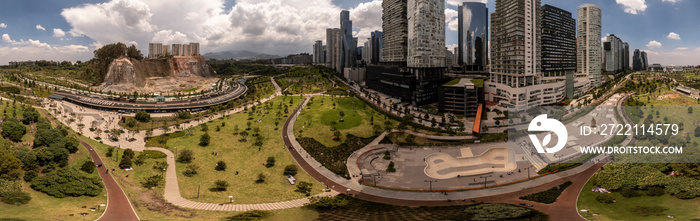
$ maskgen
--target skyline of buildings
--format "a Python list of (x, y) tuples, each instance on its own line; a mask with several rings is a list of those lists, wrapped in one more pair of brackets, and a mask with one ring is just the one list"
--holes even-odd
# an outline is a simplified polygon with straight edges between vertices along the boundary
[[(164, 57), (168, 55), (175, 56), (194, 56), (199, 55), (200, 48), (199, 43), (193, 42), (189, 44), (180, 44), (164, 45), (161, 43), (149, 43), (148, 58), (159, 58)], [(172, 50), (170, 49), (172, 45)]]

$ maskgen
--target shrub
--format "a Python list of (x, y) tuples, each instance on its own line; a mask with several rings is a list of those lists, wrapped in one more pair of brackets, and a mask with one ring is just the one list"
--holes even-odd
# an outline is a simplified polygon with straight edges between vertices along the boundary
[(215, 168), (215, 170), (220, 171), (225, 171), (227, 166), (226, 167), (226, 163), (224, 161), (220, 161), (218, 162), (217, 163), (217, 164)]
[(297, 174), (298, 170), (297, 166), (292, 164), (288, 165), (287, 165), (284, 170), (284, 175), (291, 175), (293, 176)]
[(126, 125), (128, 128), (132, 128), (136, 126), (137, 122), (138, 121), (133, 118), (128, 118), (126, 121)]
[(27, 193), (19, 191), (14, 191), (10, 192), (7, 192), (0, 194), (0, 200), (5, 203), (8, 204), (25, 204), (29, 202), (32, 199), (30, 195)]
[(184, 163), (189, 163), (192, 161), (193, 157), (193, 153), (191, 150), (185, 149), (180, 152), (178, 156), (177, 162)]
[(651, 186), (653, 187), (649, 187), (645, 192), (646, 195), (649, 196), (660, 196), (665, 195), (665, 190), (663, 187), (657, 186)]
[(178, 118), (183, 119), (188, 119), (192, 118), (192, 116), (190, 112), (179, 112), (177, 115)]
[(218, 191), (225, 191), (229, 185), (229, 183), (227, 181), (223, 180), (217, 180), (216, 182), (215, 180), (215, 185), (214, 189)]
[(192, 165), (188, 165), (186, 170), (183, 173), (184, 175), (189, 176), (197, 174), (197, 169), (198, 171), (199, 167), (193, 164)]
[(313, 196), (309, 198), (309, 203), (305, 205), (305, 207), (317, 210), (329, 210), (333, 209), (346, 207), (349, 203), (349, 202), (346, 198), (341, 195), (336, 195), (338, 196)]
[(122, 156), (124, 157), (120, 160), (119, 167), (120, 168), (131, 168), (132, 166), (132, 162), (131, 157), (127, 156)]
[(163, 179), (164, 178), (160, 175), (153, 175), (153, 176), (146, 178), (142, 183), (141, 181), (141, 185), (145, 188), (151, 189), (153, 187), (157, 187)]
[(615, 199), (614, 201), (613, 197), (607, 194), (602, 194), (597, 196), (596, 197), (596, 201), (601, 202), (599, 203), (609, 204), (614, 203)]
[(86, 172), (87, 173), (93, 173), (95, 170), (95, 166), (93, 162), (91, 161), (85, 161), (81, 166), (81, 170)]
[(304, 193), (309, 192), (310, 192), (313, 184), (308, 182), (302, 181), (297, 184), (297, 189), (296, 191)]
[(152, 159), (158, 159), (165, 158), (167, 156), (166, 154), (159, 151), (151, 150), (144, 150), (143, 153), (144, 154), (149, 158)]
[(266, 177), (263, 173), (259, 173), (257, 177), (256, 183), (264, 183), (266, 178)]
[(208, 146), (210, 144), (210, 140), (211, 138), (209, 134), (207, 133), (203, 134), (200, 138), (200, 142), (199, 145), (202, 146)]
[(526, 196), (520, 197), (520, 199), (525, 200), (537, 202), (547, 204), (551, 204), (555, 202), (560, 195), (566, 188), (572, 184), (572, 182), (568, 181), (560, 185), (544, 191), (537, 193), (531, 194)]
[(276, 161), (274, 157), (270, 156), (272, 157), (268, 157), (266, 162), (265, 167), (269, 168), (273, 166), (274, 166)]
[(113, 156), (113, 152), (115, 148), (113, 147), (108, 147), (107, 150), (106, 157), (111, 157)]
[(99, 177), (83, 174), (72, 168), (59, 168), (43, 176), (35, 178), (31, 183), (31, 188), (36, 190), (58, 198), (63, 198), (69, 196), (77, 197), (85, 195), (90, 196), (98, 196), (102, 191), (103, 186), (102, 181)]
[(150, 114), (149, 114), (145, 111), (138, 111), (135, 115), (135, 119), (141, 122), (148, 123), (146, 122), (150, 122), (151, 118)]
[(153, 166), (153, 169), (160, 171), (160, 170), (167, 169), (168, 165), (169, 164), (165, 161), (157, 161), (159, 162), (155, 162)]
[(634, 189), (635, 188), (624, 187), (620, 189), (619, 192), (622, 196), (626, 198), (637, 197), (641, 196), (641, 195), (638, 190)]
[(396, 170), (397, 169), (393, 166), (395, 166), (393, 161), (390, 161), (390, 162), (387, 169), (385, 170), (388, 172), (395, 172)]
[(663, 214), (667, 209), (667, 208), (660, 206), (636, 206), (630, 209), (631, 212), (645, 217), (654, 215), (655, 216), (659, 216)]
[(147, 157), (145, 153), (143, 153), (143, 152), (139, 154), (133, 162), (138, 166), (140, 166), (144, 164), (145, 162), (146, 157)]
[(208, 125), (205, 123), (204, 122), (201, 126), (201, 131), (206, 132), (208, 131)]
[(253, 211), (249, 211), (245, 212), (232, 216), (224, 218), (225, 221), (229, 221), (248, 220), (256, 220), (263, 219), (272, 215), (273, 213), (268, 211), (254, 210)]
[(30, 182), (38, 176), (38, 173), (35, 171), (31, 170), (26, 172), (25, 171), (24, 177), (23, 177), (26, 182)]

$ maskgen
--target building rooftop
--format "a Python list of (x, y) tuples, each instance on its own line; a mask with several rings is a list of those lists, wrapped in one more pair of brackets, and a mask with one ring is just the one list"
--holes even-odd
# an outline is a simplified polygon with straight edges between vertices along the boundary
[(483, 85), (483, 80), (479, 79), (460, 78), (454, 79), (453, 80), (443, 85), (446, 86), (451, 86), (460, 87), (476, 85), (482, 87)]

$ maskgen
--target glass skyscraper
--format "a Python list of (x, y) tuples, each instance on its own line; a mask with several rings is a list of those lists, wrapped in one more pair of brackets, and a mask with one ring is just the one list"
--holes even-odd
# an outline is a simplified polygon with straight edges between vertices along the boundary
[(475, 2), (465, 2), (458, 7), (458, 33), (459, 37), (458, 44), (458, 64), (463, 65), (467, 71), (484, 71), (488, 63), (488, 10), (485, 5), (487, 4)]

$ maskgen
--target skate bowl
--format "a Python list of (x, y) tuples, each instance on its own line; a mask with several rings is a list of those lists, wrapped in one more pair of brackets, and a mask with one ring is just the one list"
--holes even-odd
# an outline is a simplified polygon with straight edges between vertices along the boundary
[(472, 176), (492, 173), (495, 172), (507, 172), (512, 171), (518, 167), (514, 160), (514, 153), (506, 148), (493, 148), (495, 149), (490, 149), (478, 156), (462, 157), (455, 158), (445, 153), (435, 153), (426, 157), (426, 166), (424, 170), (425, 174), (430, 177), (436, 179), (448, 179), (460, 176)]

